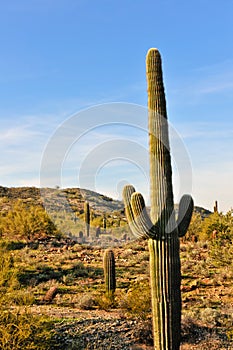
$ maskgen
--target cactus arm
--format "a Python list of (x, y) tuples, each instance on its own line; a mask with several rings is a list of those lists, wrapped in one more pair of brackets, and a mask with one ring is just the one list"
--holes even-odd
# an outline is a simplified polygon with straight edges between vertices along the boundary
[(148, 214), (147, 213), (143, 196), (139, 192), (135, 192), (135, 188), (131, 185), (126, 185), (123, 190), (123, 197), (125, 208), (125, 212), (128, 223), (131, 230), (137, 238), (155, 238), (156, 234), (156, 228), (152, 223)]
[(131, 205), (134, 217), (136, 224), (140, 231), (140, 235), (139, 238), (153, 238), (155, 239), (157, 235), (157, 231), (156, 226), (152, 223), (150, 218), (147, 212), (143, 196), (138, 192), (134, 192), (131, 197)]
[(186, 233), (189, 226), (191, 220), (194, 207), (194, 203), (192, 198), (190, 195), (184, 194), (186, 195), (183, 195), (180, 201), (179, 206), (178, 217), (177, 221), (178, 233), (179, 237), (183, 237)]
[(122, 195), (124, 203), (125, 210), (125, 214), (130, 228), (133, 233), (136, 237), (141, 237), (142, 232), (141, 234), (140, 228), (137, 224), (134, 218), (134, 216), (131, 204), (131, 197), (134, 192), (135, 192), (135, 188), (131, 185), (126, 185), (124, 187)]

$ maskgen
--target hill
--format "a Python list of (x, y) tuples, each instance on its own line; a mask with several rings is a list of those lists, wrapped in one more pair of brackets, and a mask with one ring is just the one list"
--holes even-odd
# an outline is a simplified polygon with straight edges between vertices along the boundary
[(8, 207), (6, 203), (9, 202), (13, 202), (20, 199), (24, 202), (36, 205), (44, 205), (48, 209), (52, 211), (56, 211), (66, 209), (70, 211), (71, 208), (75, 212), (82, 212), (83, 208), (83, 203), (88, 200), (90, 206), (95, 212), (100, 214), (106, 212), (110, 213), (116, 211), (123, 211), (123, 203), (96, 192), (85, 189), (75, 188), (68, 188), (64, 189), (54, 188), (44, 188), (42, 189), (34, 187), (6, 187), (0, 186), (0, 212)]
[[(83, 205), (85, 201), (88, 201), (91, 209), (95, 211), (96, 214), (111, 213), (118, 212), (123, 215), (124, 213), (124, 206), (122, 202), (111, 198), (105, 195), (90, 190), (77, 188), (67, 188), (63, 189), (55, 188), (44, 188), (42, 189), (34, 187), (6, 187), (0, 186), (0, 212), (9, 206), (9, 203), (21, 198), (22, 201), (36, 205), (44, 205), (48, 211), (54, 211), (65, 210), (82, 213), (83, 209)], [(195, 206), (195, 211), (200, 213), (203, 218), (211, 214), (211, 212), (203, 207)], [(175, 203), (175, 210), (178, 211), (178, 205)]]

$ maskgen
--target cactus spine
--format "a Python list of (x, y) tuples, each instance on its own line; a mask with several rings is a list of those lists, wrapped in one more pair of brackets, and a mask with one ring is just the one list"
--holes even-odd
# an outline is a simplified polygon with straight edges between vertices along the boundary
[(147, 213), (143, 197), (140, 193), (136, 192), (133, 186), (129, 185), (125, 186), (123, 193), (126, 214), (129, 225), (134, 234), (140, 238), (147, 238), (148, 242), (150, 257), (150, 273), (152, 304), (153, 324), (154, 346), (156, 350), (178, 350), (180, 345), (181, 303), (180, 285), (181, 281), (179, 247), (179, 238), (185, 235), (191, 219), (193, 208), (193, 201), (190, 195), (184, 195), (181, 199), (179, 206), (179, 212), (177, 222), (175, 218), (172, 183), (172, 173), (168, 131), (168, 127), (165, 96), (163, 84), (161, 61), (160, 52), (156, 49), (150, 49), (147, 54), (146, 65), (148, 92), (149, 141), (150, 169), (150, 178), (151, 212), (150, 217)]
[(90, 227), (90, 212), (89, 203), (86, 201), (84, 204), (84, 217), (86, 232), (87, 237), (89, 237)]
[(115, 267), (115, 261), (114, 252), (110, 249), (106, 249), (108, 250), (105, 250), (103, 258), (103, 264), (104, 272), (105, 284), (106, 294), (109, 298), (113, 298), (116, 287)]

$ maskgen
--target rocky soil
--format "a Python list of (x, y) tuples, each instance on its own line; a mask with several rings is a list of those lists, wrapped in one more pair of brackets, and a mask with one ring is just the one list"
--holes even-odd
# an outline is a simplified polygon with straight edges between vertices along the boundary
[[(119, 310), (111, 310), (107, 311), (101, 310), (82, 310), (75, 308), (59, 308), (61, 307), (43, 305), (39, 306), (34, 305), (30, 309), (34, 314), (43, 315), (48, 315), (59, 320), (56, 324), (54, 331), (54, 340), (55, 342), (54, 349), (61, 350), (153, 350), (152, 329), (152, 325), (151, 320), (125, 319)], [(182, 322), (182, 341), (180, 350), (231, 350), (232, 348), (228, 340), (220, 334), (216, 328), (208, 328), (194, 323), (186, 318)]]

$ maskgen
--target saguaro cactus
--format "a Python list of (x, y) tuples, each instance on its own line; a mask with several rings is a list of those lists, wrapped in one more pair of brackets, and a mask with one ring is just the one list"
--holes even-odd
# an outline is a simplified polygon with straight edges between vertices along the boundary
[(86, 230), (86, 234), (88, 238), (89, 237), (90, 227), (90, 212), (89, 203), (86, 201), (84, 204), (84, 218)]
[(115, 267), (115, 261), (114, 252), (110, 249), (108, 249), (104, 251), (103, 261), (104, 275), (105, 281), (106, 295), (111, 298), (113, 298), (116, 287)]
[(103, 229), (104, 233), (106, 233), (107, 221), (105, 214), (103, 217)]
[(215, 201), (214, 209), (214, 213), (217, 213), (218, 211), (218, 203), (219, 202)]
[(181, 281), (179, 247), (179, 238), (185, 235), (191, 219), (193, 208), (193, 201), (190, 195), (184, 195), (180, 200), (178, 217), (176, 222), (174, 208), (172, 182), (172, 173), (168, 131), (168, 127), (165, 96), (163, 82), (160, 52), (156, 49), (150, 49), (147, 54), (146, 63), (148, 90), (149, 137), (151, 208), (151, 212), (149, 217), (146, 209), (143, 197), (140, 193), (136, 192), (133, 186), (129, 185), (125, 186), (123, 193), (126, 214), (129, 225), (134, 234), (140, 238), (147, 238), (148, 242), (150, 257), (150, 271), (154, 341), (154, 346), (156, 350), (179, 350), (180, 342), (181, 312), (181, 300), (180, 287)]

